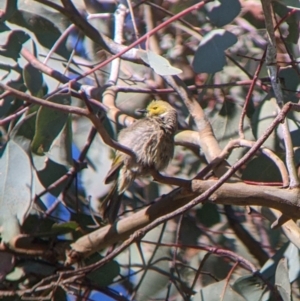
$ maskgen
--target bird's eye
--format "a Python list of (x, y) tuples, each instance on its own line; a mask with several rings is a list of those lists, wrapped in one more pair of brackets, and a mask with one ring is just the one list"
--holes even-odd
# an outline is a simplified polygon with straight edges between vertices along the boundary
[(152, 108), (154, 109), (152, 110), (157, 110), (157, 106), (156, 106)]

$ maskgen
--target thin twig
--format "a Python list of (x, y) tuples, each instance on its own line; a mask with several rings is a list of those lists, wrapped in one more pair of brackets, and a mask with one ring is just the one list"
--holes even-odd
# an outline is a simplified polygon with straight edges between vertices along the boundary
[(250, 102), (252, 94), (254, 90), (254, 88), (258, 80), (258, 77), (259, 75), (264, 62), (264, 59), (266, 54), (266, 50), (265, 50), (258, 66), (257, 67), (250, 86), (244, 103), (240, 118), (239, 123), (239, 127), (238, 125), (239, 131), (239, 136), (242, 140), (243, 139), (245, 138), (244, 129), (244, 119), (247, 113), (248, 106)]
[(15, 95), (19, 98), (30, 103), (36, 104), (56, 110), (63, 112), (75, 114), (81, 116), (88, 116), (88, 114), (87, 110), (77, 107), (70, 106), (68, 105), (64, 105), (57, 103), (52, 102), (33, 96), (20, 91), (13, 88), (0, 82), (0, 87), (4, 90), (9, 91)]

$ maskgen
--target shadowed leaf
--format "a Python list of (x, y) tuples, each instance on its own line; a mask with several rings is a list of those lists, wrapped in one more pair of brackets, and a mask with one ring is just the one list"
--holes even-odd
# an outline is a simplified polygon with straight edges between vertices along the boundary
[(206, 7), (208, 10), (208, 16), (211, 21), (215, 26), (220, 27), (225, 25), (229, 23), (235, 19), (241, 11), (241, 5), (239, 1), (240, 0), (218, 0), (220, 1), (215, 1), (207, 4)]
[(23, 75), (25, 83), (28, 89), (32, 95), (37, 95), (37, 94), (40, 90), (42, 88), (43, 80), (43, 76), (41, 72), (35, 68), (30, 64), (28, 64), (24, 67), (23, 71)]
[(23, 31), (19, 30), (15, 30), (10, 33), (6, 42), (3, 46), (3, 43), (0, 48), (0, 55), (10, 58), (14, 59), (16, 61), (20, 56), (20, 52), (24, 43), (31, 37), (28, 34)]
[(222, 70), (225, 64), (226, 64), (226, 60), (224, 51), (238, 41), (235, 35), (223, 29), (218, 29), (210, 32), (203, 38), (198, 47), (196, 51), (192, 65), (196, 73), (214, 73)]
[[(32, 150), (35, 154), (39, 155), (43, 155), (48, 152), (54, 140), (59, 134), (62, 130), (66, 123), (68, 118), (68, 114), (67, 113), (44, 107), (41, 107), (37, 113), (35, 134), (31, 146)], [(66, 94), (57, 94), (47, 100), (54, 103), (66, 104), (66, 105), (70, 104), (70, 95)]]

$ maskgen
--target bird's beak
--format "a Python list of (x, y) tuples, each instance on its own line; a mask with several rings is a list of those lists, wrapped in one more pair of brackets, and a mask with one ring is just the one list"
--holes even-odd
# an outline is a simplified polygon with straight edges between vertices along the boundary
[(136, 110), (138, 113), (146, 114), (148, 111), (147, 109), (140, 109)]

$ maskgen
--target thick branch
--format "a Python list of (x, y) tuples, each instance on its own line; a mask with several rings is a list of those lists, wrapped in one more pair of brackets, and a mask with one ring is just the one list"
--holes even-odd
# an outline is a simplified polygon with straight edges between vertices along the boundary
[[(205, 181), (193, 180), (189, 191), (179, 193), (178, 189), (146, 208), (119, 221), (112, 225), (106, 226), (80, 238), (76, 242), (71, 245), (72, 249), (68, 259), (68, 263), (72, 263), (75, 257), (77, 258), (85, 257), (91, 254), (117, 242), (125, 240), (136, 231), (149, 224), (155, 220), (185, 205), (196, 196), (201, 194), (214, 186), (218, 182), (214, 180)], [(299, 193), (299, 189), (281, 189), (274, 187), (253, 186), (242, 183), (225, 183), (206, 200), (209, 202), (214, 202), (214, 204), (248, 206), (254, 205), (261, 206), (272, 207), (293, 218), (299, 218), (300, 214)]]

